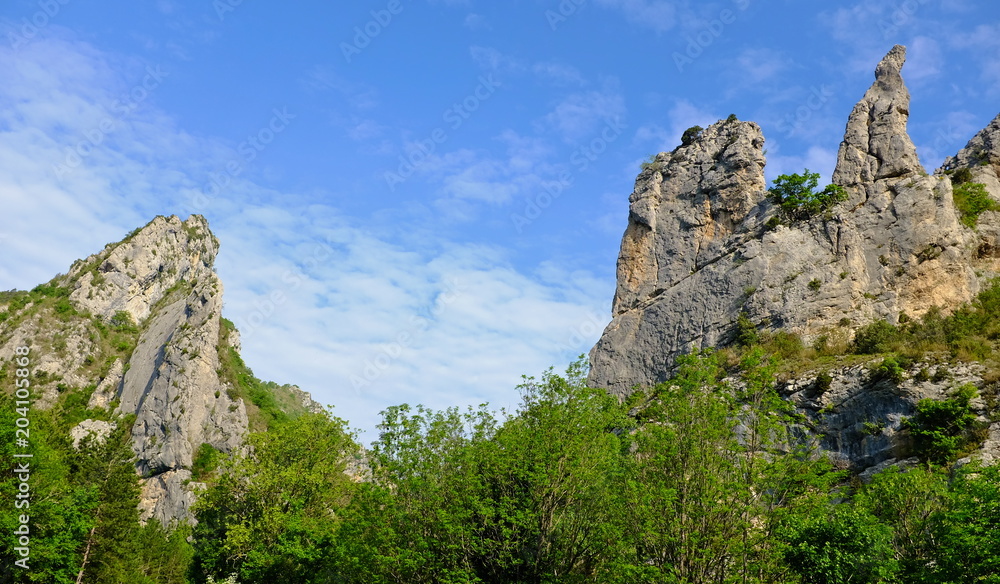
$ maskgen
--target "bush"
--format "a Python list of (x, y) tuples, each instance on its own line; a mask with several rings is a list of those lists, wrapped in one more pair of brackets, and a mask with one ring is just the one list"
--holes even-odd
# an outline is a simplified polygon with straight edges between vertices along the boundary
[(872, 381), (889, 380), (896, 384), (901, 383), (904, 379), (904, 368), (897, 357), (893, 356), (888, 356), (883, 359), (881, 363), (872, 370)]
[(217, 470), (219, 463), (222, 458), (222, 453), (216, 449), (210, 444), (206, 443), (202, 443), (193, 457), (191, 471), (193, 481), (204, 482), (208, 478)]
[(657, 154), (651, 154), (645, 161), (640, 164), (641, 171), (651, 170), (656, 172), (662, 169), (662, 164), (656, 160)]
[(878, 320), (862, 327), (854, 335), (853, 352), (862, 355), (873, 355), (887, 352), (892, 349), (892, 344), (899, 339), (899, 330), (884, 320)]
[(683, 146), (689, 145), (700, 136), (703, 130), (701, 126), (696, 125), (689, 128), (682, 133), (681, 144)]
[(955, 170), (950, 176), (952, 184), (955, 186), (971, 182), (973, 177), (970, 168), (964, 167)]
[(118, 311), (110, 318), (109, 323), (110, 327), (115, 330), (121, 332), (137, 332), (137, 329), (129, 311)]
[(828, 209), (837, 203), (847, 199), (847, 191), (840, 186), (832, 184), (828, 185), (820, 192), (813, 190), (818, 186), (819, 173), (811, 173), (806, 168), (803, 174), (780, 175), (774, 180), (772, 188), (768, 192), (773, 201), (779, 205), (788, 217), (795, 219), (806, 219)]
[(737, 316), (736, 329), (736, 343), (740, 346), (747, 347), (755, 345), (759, 343), (760, 337), (756, 326), (749, 317), (746, 312), (742, 312)]
[(792, 359), (800, 356), (804, 348), (803, 341), (799, 335), (780, 330), (770, 335), (767, 341), (767, 348), (773, 353), (785, 359)]
[(903, 427), (909, 431), (914, 440), (914, 454), (926, 463), (945, 464), (953, 462), (963, 453), (979, 443), (982, 438), (976, 423), (976, 416), (973, 412), (970, 403), (978, 391), (972, 384), (965, 384), (957, 389), (951, 398), (943, 400), (924, 399), (918, 402), (916, 415), (903, 421)]
[(985, 185), (981, 183), (962, 183), (954, 188), (954, 203), (960, 214), (961, 222), (971, 228), (975, 228), (980, 214), (985, 211), (992, 211), (1000, 209), (1000, 205), (991, 198), (986, 190)]
[(884, 320), (880, 320), (869, 324), (858, 330), (853, 341), (853, 352), (860, 354), (875, 354), (887, 352), (892, 349), (892, 344), (899, 339), (899, 330), (894, 326)]

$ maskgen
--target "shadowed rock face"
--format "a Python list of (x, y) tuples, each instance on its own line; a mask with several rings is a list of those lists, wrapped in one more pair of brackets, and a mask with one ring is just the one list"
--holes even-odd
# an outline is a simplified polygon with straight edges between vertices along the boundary
[[(903, 313), (916, 318), (935, 305), (947, 310), (973, 298), (982, 283), (975, 270), (985, 265), (975, 257), (982, 236), (962, 225), (953, 203), (952, 182), (942, 175), (927, 176), (906, 131), (910, 98), (901, 76), (906, 48), (896, 45), (876, 67), (876, 80), (850, 114), (832, 180), (847, 189), (849, 199), (813, 219), (767, 228), (767, 221), (780, 212), (765, 196), (763, 137), (757, 124), (725, 120), (709, 127), (690, 143), (662, 155), (637, 177), (618, 263), (618, 283), (612, 309), (613, 319), (591, 353), (590, 383), (619, 395), (628, 394), (635, 385), (651, 385), (668, 378), (675, 358), (691, 349), (725, 345), (733, 341), (736, 319), (742, 311), (762, 329), (783, 329), (800, 335), (808, 342), (821, 335), (847, 340), (858, 327), (883, 317), (894, 323)], [(1000, 141), (1000, 125), (981, 134), (973, 148), (993, 152)], [(954, 163), (968, 165), (970, 158), (960, 155)], [(989, 227), (993, 219), (988, 212), (980, 222)]]

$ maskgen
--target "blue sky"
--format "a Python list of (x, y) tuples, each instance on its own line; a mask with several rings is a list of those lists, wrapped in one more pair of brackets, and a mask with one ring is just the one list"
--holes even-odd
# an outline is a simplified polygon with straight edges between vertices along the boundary
[(767, 178), (808, 168), (830, 176), (849, 111), (871, 83), (875, 64), (897, 42), (910, 47), (904, 74), (912, 94), (910, 130), (926, 167), (934, 169), (996, 115), (1000, 101), (1000, 5), (987, 0), (913, 0), (822, 3), (751, 0), (695, 2), (652, 0), (368, 0), (344, 6), (311, 1), (280, 3), (222, 0), (86, 3), (76, 0), (7, 1), (0, 10), (0, 195), (6, 218), (0, 226), (0, 288), (30, 288), (158, 215), (204, 213), (223, 245), (216, 266), (225, 284), (226, 314), (244, 333), (244, 357), (261, 378), (300, 384), (372, 439), (379, 410), (402, 401), (441, 407), (489, 402), (498, 407), (516, 406), (519, 377), (564, 365), (591, 348), (609, 319), (618, 249), (638, 164), (651, 154), (676, 147), (683, 129), (733, 114), (760, 123), (768, 143)]

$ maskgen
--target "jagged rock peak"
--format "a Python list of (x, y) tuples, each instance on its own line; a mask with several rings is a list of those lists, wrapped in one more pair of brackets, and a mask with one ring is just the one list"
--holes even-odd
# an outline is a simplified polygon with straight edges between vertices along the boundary
[(955, 156), (947, 158), (938, 172), (942, 172), (962, 167), (991, 166), (1000, 166), (1000, 114), (998, 114), (988, 125), (977, 133)]
[(847, 187), (863, 188), (870, 192), (876, 181), (912, 175), (926, 174), (918, 158), (915, 146), (907, 133), (907, 124), (909, 113), (910, 95), (903, 81), (901, 70), (905, 62), (906, 48), (897, 44), (879, 63), (875, 72), (876, 80), (853, 109), (848, 121), (843, 142), (840, 146), (837, 165), (832, 178), (834, 183)]
[[(618, 280), (611, 321), (592, 351), (589, 383), (622, 396), (630, 393), (635, 385), (651, 385), (669, 378), (676, 357), (693, 349), (723, 346), (736, 340), (736, 325), (741, 315), (759, 329), (797, 334), (808, 344), (821, 337), (846, 345), (857, 328), (880, 318), (896, 323), (902, 316), (919, 317), (935, 306), (947, 311), (973, 298), (982, 279), (1000, 270), (1000, 262), (976, 263), (983, 250), (1000, 249), (1000, 228), (992, 240), (976, 247), (978, 235), (962, 223), (952, 197), (951, 181), (924, 173), (906, 129), (910, 98), (900, 76), (906, 49), (897, 45), (878, 65), (875, 82), (851, 113), (833, 181), (849, 189), (850, 199), (809, 217), (789, 217), (765, 196), (763, 137), (755, 124), (727, 119), (698, 134), (688, 131), (682, 147), (660, 155), (640, 173), (630, 198), (630, 212), (618, 262)], [(980, 217), (980, 233), (993, 223), (989, 211)]]
[[(751, 229), (755, 223), (750, 217), (765, 198), (763, 135), (757, 123), (738, 121), (732, 118), (714, 124), (699, 132), (686, 133), (685, 142), (670, 153), (662, 153), (638, 176), (630, 201), (629, 225), (624, 236), (618, 263), (618, 282), (612, 314), (618, 315), (655, 297), (665, 284), (676, 283), (701, 267), (716, 260), (725, 250), (728, 239), (735, 231)], [(667, 237), (666, 241), (654, 242), (653, 231)]]
[(182, 280), (192, 281), (214, 271), (214, 262), (219, 245), (203, 216), (193, 215), (183, 222), (176, 216), (158, 216), (145, 226), (133, 232), (121, 242), (107, 245), (104, 250), (74, 264), (66, 278), (74, 286), (70, 298), (75, 305), (93, 314), (108, 317), (119, 311), (128, 311), (136, 322), (140, 322), (149, 316), (152, 308), (168, 290)]

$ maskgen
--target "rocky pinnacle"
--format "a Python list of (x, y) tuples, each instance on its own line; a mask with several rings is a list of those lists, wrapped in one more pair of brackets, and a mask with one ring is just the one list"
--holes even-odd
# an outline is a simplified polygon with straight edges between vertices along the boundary
[[(757, 124), (729, 119), (687, 136), (685, 143), (669, 153), (661, 153), (637, 176), (617, 267), (618, 280), (610, 323), (591, 353), (590, 384), (618, 395), (668, 379), (677, 356), (695, 349), (732, 345), (741, 313), (763, 333), (781, 330), (798, 335), (807, 344), (824, 337), (830, 342), (847, 344), (858, 328), (880, 318), (896, 324), (902, 316), (918, 317), (936, 305), (946, 312), (973, 298), (984, 280), (995, 274), (998, 267), (989, 250), (1000, 250), (1000, 228), (993, 228), (993, 213), (983, 213), (976, 231), (962, 224), (954, 203), (952, 183), (945, 175), (928, 176), (906, 131), (911, 98), (901, 75), (906, 49), (897, 45), (877, 64), (875, 80), (849, 116), (832, 181), (848, 190), (849, 199), (809, 218), (789, 217), (766, 196), (764, 138)], [(997, 179), (990, 152), (996, 134), (985, 130), (953, 164), (979, 164), (972, 176)]]

